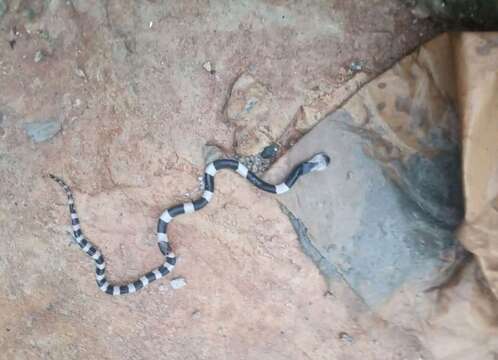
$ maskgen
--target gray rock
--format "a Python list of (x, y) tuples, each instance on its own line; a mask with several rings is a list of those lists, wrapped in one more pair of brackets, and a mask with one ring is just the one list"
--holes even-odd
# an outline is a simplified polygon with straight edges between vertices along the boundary
[(359, 72), (363, 70), (363, 68), (362, 64), (358, 61), (353, 61), (350, 65), (350, 71), (354, 73)]
[(186, 282), (184, 278), (180, 277), (179, 277), (172, 279), (170, 282), (171, 287), (176, 290), (179, 289), (180, 289), (186, 286)]
[(260, 154), (263, 159), (269, 159), (273, 158), (277, 155), (279, 148), (280, 147), (276, 144), (272, 144), (266, 147), (265, 147), (261, 154)]
[(200, 311), (199, 310), (195, 310), (191, 315), (191, 318), (194, 320), (196, 320), (200, 319), (201, 315)]
[(332, 159), (330, 167), (324, 171), (300, 179), (289, 193), (281, 195), (278, 199), (308, 228), (310, 244), (307, 248), (318, 253), (313, 258), (326, 277), (335, 278), (338, 273), (368, 305), (374, 307), (382, 303), (406, 281), (421, 283), (433, 277), (442, 264), (441, 254), (454, 244), (453, 226), (459, 206), (446, 200), (446, 194), (452, 199), (451, 184), (459, 174), (445, 174), (444, 169), (452, 169), (449, 163), (460, 163), (450, 155), (445, 161), (435, 159), (429, 164), (430, 159), (420, 159), (416, 157), (407, 162), (409, 168), (401, 172), (406, 179), (400, 187), (386, 177), (380, 165), (364, 152), (370, 143), (369, 139), (356, 133), (348, 124), (354, 123), (347, 112), (337, 111), (324, 120), (301, 140), (287, 155), (291, 164), (296, 164), (320, 151), (325, 151)]
[(350, 345), (353, 341), (354, 340), (352, 336), (345, 332), (340, 332), (339, 335), (339, 339), (347, 343), (350, 343)]
[(56, 135), (61, 129), (61, 125), (58, 121), (50, 119), (45, 121), (25, 123), (23, 126), (28, 136), (36, 143), (44, 142), (50, 139)]

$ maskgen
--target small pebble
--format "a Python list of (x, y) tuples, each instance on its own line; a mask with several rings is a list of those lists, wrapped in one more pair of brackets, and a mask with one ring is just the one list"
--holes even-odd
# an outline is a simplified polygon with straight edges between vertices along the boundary
[(196, 310), (192, 313), (191, 318), (194, 320), (196, 320), (200, 318), (201, 316), (201, 314), (199, 310)]
[(87, 76), (84, 70), (79, 67), (78, 66), (75, 70), (75, 74), (79, 77), (83, 79), (87, 79)]
[(353, 337), (348, 334), (349, 333), (344, 332), (340, 332), (339, 335), (339, 339), (340, 339), (345, 342), (350, 343), (354, 342), (353, 341)]
[(45, 58), (45, 54), (43, 50), (38, 50), (35, 54), (34, 58), (34, 62), (36, 63), (40, 63)]
[(180, 289), (186, 286), (186, 282), (184, 278), (180, 277), (173, 279), (170, 282), (171, 287), (176, 290), (176, 289)]
[(279, 148), (277, 144), (273, 144), (264, 148), (261, 154), (261, 157), (264, 159), (270, 159), (274, 157), (275, 157), (278, 152)]
[(206, 62), (202, 65), (205, 70), (211, 74), (214, 74), (215, 72), (214, 68), (211, 63), (212, 62), (208, 61)]
[(335, 296), (333, 292), (329, 290), (328, 290), (324, 293), (324, 297), (331, 297), (335, 298)]
[(363, 67), (361, 63), (357, 61), (353, 61), (350, 65), (350, 69), (353, 73), (362, 71)]

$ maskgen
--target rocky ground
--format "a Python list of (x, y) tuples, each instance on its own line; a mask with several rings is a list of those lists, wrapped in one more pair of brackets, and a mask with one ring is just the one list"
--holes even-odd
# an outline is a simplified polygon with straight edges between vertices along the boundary
[[(257, 191), (232, 174), (219, 174), (214, 202), (200, 213), (180, 218), (168, 230), (179, 260), (174, 276), (161, 280), (138, 294), (115, 299), (99, 292), (95, 284), (92, 262), (73, 245), (68, 234), (68, 213), (61, 190), (45, 176), (50, 172), (62, 176), (73, 186), (85, 234), (106, 254), (111, 280), (128, 281), (161, 262), (154, 235), (155, 222), (164, 208), (198, 195), (199, 180), (205, 162), (206, 144), (216, 144), (228, 155), (254, 155), (275, 141), (283, 150), (362, 85), (438, 31), (427, 21), (418, 20), (403, 4), (389, 0), (288, 1), (70, 1), (0, 0), (0, 228), (0, 333), (1, 357), (8, 359), (86, 359), (90, 358), (157, 359), (429, 359), (415, 337), (374, 317), (344, 283), (327, 284), (311, 260), (302, 252), (290, 222), (272, 197)], [(169, 283), (175, 277), (182, 277), (185, 283)]]

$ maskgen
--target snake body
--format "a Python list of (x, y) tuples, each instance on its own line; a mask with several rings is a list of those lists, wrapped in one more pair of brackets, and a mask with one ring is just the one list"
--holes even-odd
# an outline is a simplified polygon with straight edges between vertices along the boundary
[(287, 177), (285, 181), (277, 185), (270, 184), (259, 178), (244, 165), (237, 160), (227, 159), (216, 160), (206, 167), (203, 179), (204, 185), (204, 192), (198, 200), (177, 205), (167, 209), (160, 216), (157, 226), (157, 240), (159, 249), (166, 259), (162, 265), (134, 281), (124, 285), (112, 284), (108, 281), (105, 275), (106, 267), (103, 255), (96, 246), (86, 239), (81, 229), (79, 218), (76, 211), (73, 194), (69, 186), (60, 178), (54, 175), (48, 175), (60, 185), (61, 185), (67, 196), (72, 226), (72, 235), (75, 241), (84, 252), (94, 260), (96, 268), (96, 279), (98, 287), (108, 295), (120, 295), (132, 293), (144, 288), (152, 282), (165, 276), (174, 269), (176, 262), (176, 257), (172, 249), (167, 236), (167, 227), (174, 217), (184, 214), (192, 213), (203, 208), (211, 201), (214, 191), (214, 177), (219, 170), (230, 169), (238, 173), (259, 189), (270, 193), (281, 194), (287, 192), (301, 176), (314, 171), (320, 171), (326, 168), (330, 160), (328, 156), (321, 152), (308, 160), (298, 164)]

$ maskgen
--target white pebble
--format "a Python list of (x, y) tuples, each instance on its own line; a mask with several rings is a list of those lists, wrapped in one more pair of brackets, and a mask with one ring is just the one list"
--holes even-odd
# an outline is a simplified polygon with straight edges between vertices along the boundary
[(182, 287), (186, 286), (186, 282), (184, 278), (180, 277), (173, 279), (170, 282), (171, 287), (176, 290), (177, 289), (184, 288)]
[(214, 71), (213, 67), (211, 63), (211, 62), (208, 61), (203, 64), (203, 68), (208, 72), (212, 74)]

